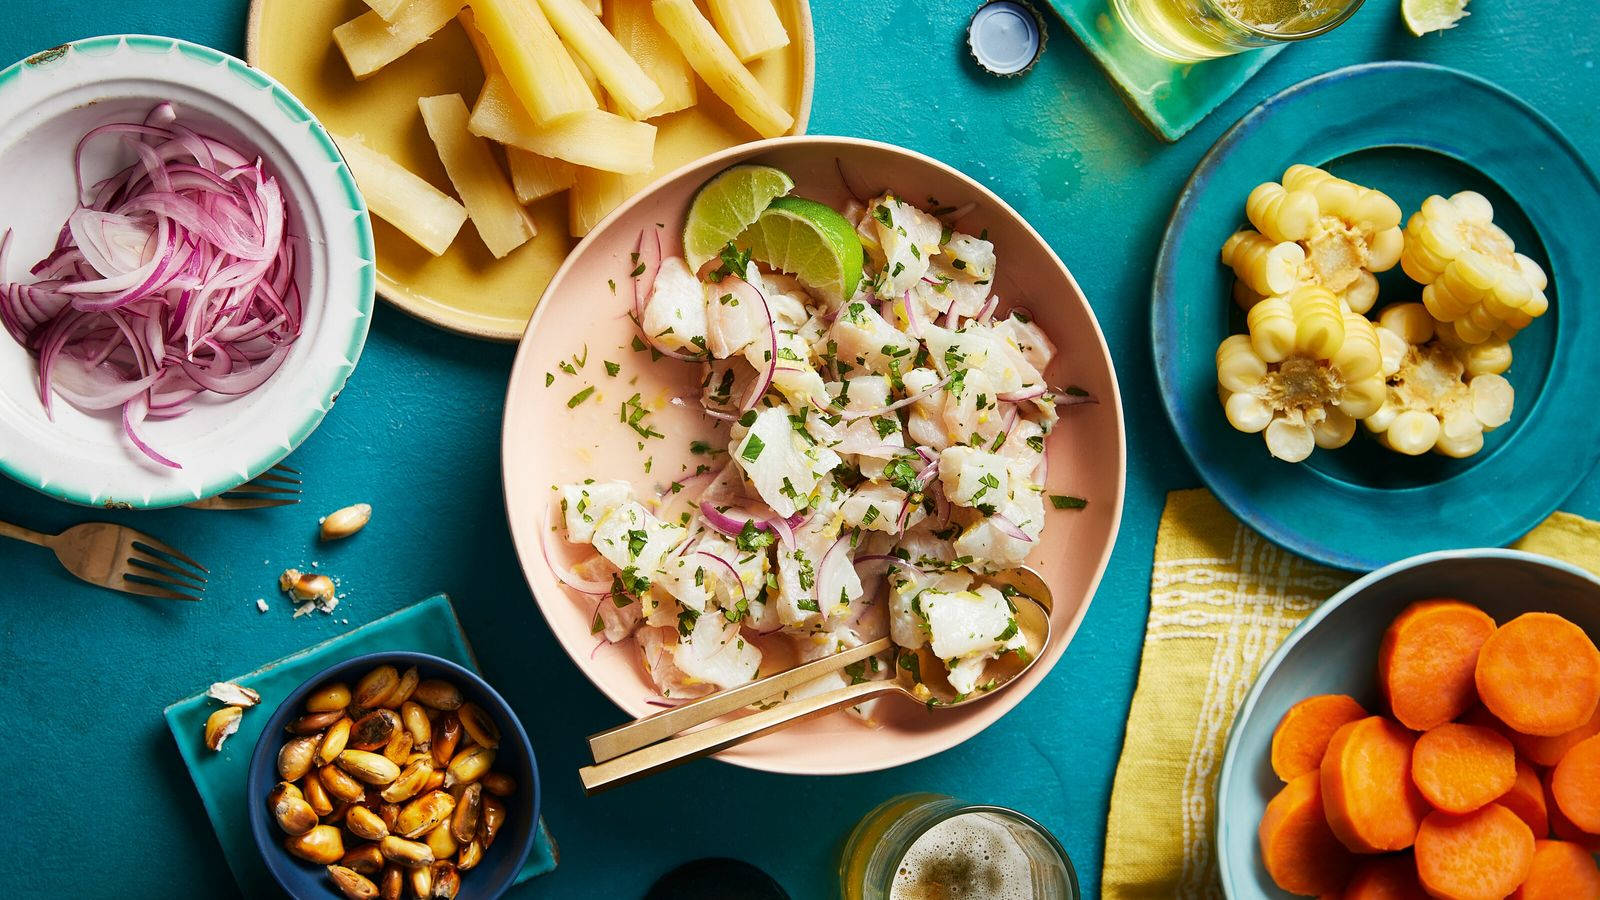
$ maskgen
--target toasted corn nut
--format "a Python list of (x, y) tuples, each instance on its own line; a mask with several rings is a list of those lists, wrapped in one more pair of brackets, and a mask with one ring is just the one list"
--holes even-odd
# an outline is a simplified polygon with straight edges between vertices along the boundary
[(462, 694), (454, 684), (440, 679), (427, 679), (419, 682), (411, 697), (422, 705), (436, 710), (449, 711), (458, 709), (463, 701)]
[(344, 711), (351, 701), (351, 693), (349, 688), (346, 684), (339, 682), (325, 684), (312, 692), (305, 700), (305, 710), (309, 713)]
[(379, 849), (386, 860), (405, 866), (418, 866), (430, 864), (435, 860), (427, 844), (390, 835), (383, 838), (379, 843)]
[(338, 756), (338, 765), (361, 781), (373, 785), (388, 785), (398, 778), (401, 771), (398, 765), (381, 754), (362, 750), (345, 750)]
[(382, 799), (391, 803), (400, 803), (410, 799), (422, 792), (428, 781), (435, 773), (431, 758), (413, 761), (407, 764), (398, 777), (380, 792)]
[(411, 758), (412, 742), (410, 734), (402, 729), (396, 729), (389, 743), (382, 752), (384, 756), (399, 765), (403, 765)]
[(393, 710), (380, 708), (371, 711), (357, 719), (351, 729), (350, 747), (353, 749), (374, 751), (387, 747), (397, 731), (402, 730), (399, 714)]
[(378, 805), (377, 812), (388, 830), (393, 830), (398, 819), (398, 815), (400, 808), (399, 804), (394, 802), (383, 801)]
[(350, 900), (376, 900), (379, 894), (377, 885), (363, 875), (349, 868), (338, 865), (328, 865), (327, 871), (335, 886)]
[(283, 781), (298, 781), (309, 772), (314, 762), (318, 741), (317, 737), (301, 737), (290, 740), (280, 748), (277, 759), (278, 774)]
[(299, 781), (300, 788), (306, 800), (319, 817), (329, 816), (333, 812), (334, 804), (318, 776), (314, 774), (308, 774)]
[(473, 840), (461, 845), (458, 852), (456, 864), (458, 869), (463, 872), (468, 871), (475, 867), (481, 862), (483, 855), (483, 846), (474, 838)]
[(204, 726), (204, 743), (211, 751), (220, 751), (228, 737), (237, 732), (242, 718), (242, 708), (235, 706), (224, 706), (211, 713)]
[(326, 865), (338, 862), (344, 855), (342, 835), (339, 828), (325, 824), (317, 826), (302, 834), (288, 837), (284, 845), (287, 851), (293, 855), (319, 865)]
[(285, 726), (285, 730), (289, 733), (297, 735), (313, 735), (323, 731), (345, 715), (341, 709), (324, 712), (307, 714), (292, 720)]
[(232, 682), (216, 682), (211, 685), (207, 692), (208, 696), (226, 705), (242, 708), (250, 708), (259, 703), (261, 698), (258, 692)]
[(466, 786), (457, 799), (450, 821), (451, 832), (458, 843), (467, 843), (475, 837), (480, 819), (482, 800), (482, 784), (473, 783)]
[(347, 717), (341, 717), (324, 732), (317, 752), (317, 757), (322, 764), (333, 763), (346, 748), (351, 731), (352, 721)]
[(353, 535), (365, 527), (371, 519), (372, 509), (371, 504), (359, 503), (339, 509), (323, 518), (320, 523), (319, 535), (322, 540), (327, 541), (339, 540)]
[(482, 797), (482, 807), (480, 818), (479, 832), (476, 839), (486, 850), (492, 845), (507, 816), (507, 810), (504, 804), (492, 796)]
[(493, 718), (484, 710), (472, 702), (464, 702), (456, 712), (465, 732), (478, 745), (491, 749), (496, 749), (501, 739), (501, 733)]
[(333, 599), (337, 589), (329, 577), (319, 574), (305, 573), (293, 568), (284, 571), (280, 576), (279, 583), (280, 589), (297, 602), (317, 601), (325, 603)]
[(402, 673), (395, 688), (385, 700), (382, 705), (393, 709), (397, 709), (410, 699), (420, 681), (419, 673), (415, 666), (410, 666)]
[(443, 787), (446, 774), (442, 769), (434, 771), (424, 786), (424, 791), (430, 791), (437, 790)]
[(427, 833), (424, 839), (432, 851), (435, 859), (444, 859), (455, 855), (459, 847), (450, 827), (450, 823), (446, 822), (439, 825)]
[(399, 684), (399, 674), (395, 667), (390, 665), (380, 665), (369, 672), (357, 683), (352, 695), (352, 701), (356, 706), (366, 709), (380, 706)]
[(454, 900), (461, 888), (461, 877), (458, 870), (454, 864), (447, 860), (438, 860), (433, 865), (433, 899), (438, 900)]
[(437, 768), (442, 770), (454, 756), (463, 731), (459, 718), (454, 711), (441, 714), (433, 729), (433, 738), (430, 748)]
[(363, 874), (370, 875), (376, 874), (382, 870), (386, 862), (376, 844), (368, 843), (352, 848), (345, 853), (338, 864)]
[(297, 786), (287, 781), (279, 781), (268, 795), (267, 803), (279, 827), (287, 834), (292, 836), (306, 833), (319, 824), (319, 817)]
[(380, 900), (402, 900), (405, 884), (405, 874), (403, 869), (397, 865), (389, 864), (383, 868), (379, 881)]
[(431, 865), (414, 867), (409, 869), (408, 877), (411, 887), (413, 896), (425, 900), (432, 897), (433, 879)]
[(482, 777), (481, 782), (486, 792), (499, 797), (510, 797), (516, 793), (516, 782), (512, 777), (503, 773), (490, 771)]
[(350, 803), (363, 799), (365, 795), (365, 789), (362, 784), (337, 765), (327, 765), (318, 769), (318, 776), (330, 797), (339, 802)]
[(354, 836), (370, 841), (379, 841), (389, 833), (388, 826), (378, 813), (362, 805), (353, 805), (347, 812), (345, 819), (345, 826)]
[(403, 727), (411, 735), (413, 748), (418, 751), (426, 751), (430, 749), (432, 736), (432, 727), (426, 710), (419, 704), (412, 700), (408, 700), (400, 706), (400, 714)]
[(445, 787), (449, 788), (459, 784), (469, 784), (476, 781), (488, 772), (494, 761), (496, 753), (493, 749), (481, 746), (473, 746), (461, 751), (451, 760), (446, 770)]
[(419, 838), (446, 821), (455, 807), (455, 799), (449, 794), (443, 791), (431, 791), (409, 802), (401, 808), (394, 830), (404, 837), (410, 839)]

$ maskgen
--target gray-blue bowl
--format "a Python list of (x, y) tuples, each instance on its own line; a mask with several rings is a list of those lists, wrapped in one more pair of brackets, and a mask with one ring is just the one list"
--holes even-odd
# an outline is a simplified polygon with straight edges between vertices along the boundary
[(1434, 552), (1399, 561), (1358, 579), (1314, 611), (1289, 637), (1265, 665), (1239, 710), (1229, 737), (1218, 787), (1216, 843), (1225, 895), (1240, 900), (1289, 897), (1275, 886), (1262, 865), (1256, 830), (1268, 800), (1282, 787), (1269, 762), (1271, 736), (1286, 709), (1307, 696), (1325, 693), (1347, 693), (1375, 713), (1383, 708), (1376, 679), (1377, 656), (1383, 633), (1393, 618), (1411, 602), (1434, 597), (1452, 597), (1477, 604), (1501, 624), (1530, 610), (1561, 614), (1593, 635), (1600, 635), (1600, 580), (1576, 567), (1542, 556), (1499, 548)]
[(329, 681), (343, 681), (352, 685), (371, 668), (387, 663), (401, 670), (416, 665), (421, 678), (442, 678), (457, 685), (466, 699), (479, 705), (493, 717), (503, 732), (494, 767), (517, 781), (517, 795), (505, 799), (508, 817), (504, 827), (478, 866), (462, 874), (462, 887), (457, 900), (493, 900), (508, 891), (525, 863), (535, 839), (540, 808), (540, 793), (535, 756), (528, 736), (512, 709), (480, 676), (452, 662), (429, 654), (396, 651), (366, 654), (329, 667), (303, 683), (282, 702), (267, 723), (252, 756), (245, 789), (251, 831), (269, 871), (288, 894), (298, 900), (339, 900), (343, 897), (332, 884), (324, 868), (300, 859), (284, 850), (283, 835), (269, 815), (265, 799), (277, 780), (276, 754), (288, 737), (283, 727), (300, 713), (306, 694)]

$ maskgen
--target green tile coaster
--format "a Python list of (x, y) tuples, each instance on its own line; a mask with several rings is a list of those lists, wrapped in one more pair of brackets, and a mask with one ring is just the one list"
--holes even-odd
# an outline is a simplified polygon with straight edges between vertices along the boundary
[[(437, 595), (327, 641), (267, 665), (233, 681), (260, 692), (262, 704), (244, 715), (239, 731), (215, 754), (200, 743), (205, 720), (218, 705), (201, 693), (167, 706), (164, 715), (214, 828), (229, 865), (246, 897), (274, 897), (280, 895), (254, 844), (243, 804), (249, 761), (264, 724), (278, 703), (308, 678), (337, 662), (376, 651), (409, 650), (433, 654), (476, 671), (476, 664), (448, 597)], [(556, 868), (556, 851), (543, 821), (538, 838), (516, 883), (520, 883)]]
[(1048, 0), (1096, 61), (1104, 69), (1128, 105), (1148, 128), (1164, 141), (1176, 141), (1237, 90), (1284, 47), (1280, 45), (1195, 64), (1183, 64), (1162, 59), (1149, 52), (1124, 29), (1107, 0)]

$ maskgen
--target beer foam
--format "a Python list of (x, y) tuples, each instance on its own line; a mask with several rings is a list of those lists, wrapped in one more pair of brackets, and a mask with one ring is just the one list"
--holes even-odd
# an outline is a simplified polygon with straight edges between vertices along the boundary
[(968, 813), (942, 821), (919, 837), (901, 860), (890, 895), (890, 900), (1012, 900), (1034, 897), (1029, 859), (1024, 848), (1003, 824), (985, 813)]

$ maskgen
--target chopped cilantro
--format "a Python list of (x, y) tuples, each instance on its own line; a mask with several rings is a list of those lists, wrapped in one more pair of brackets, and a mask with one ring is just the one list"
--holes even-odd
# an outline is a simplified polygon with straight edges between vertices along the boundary
[(1082, 509), (1086, 507), (1087, 503), (1086, 499), (1074, 496), (1064, 495), (1051, 495), (1050, 499), (1054, 508), (1059, 510), (1072, 509)]
[(585, 388), (574, 395), (568, 400), (567, 405), (569, 408), (575, 408), (588, 399), (593, 393), (595, 389), (592, 385)]
[(741, 457), (747, 462), (753, 463), (757, 461), (764, 449), (764, 442), (757, 436), (752, 434), (747, 436), (745, 447), (741, 452)]

